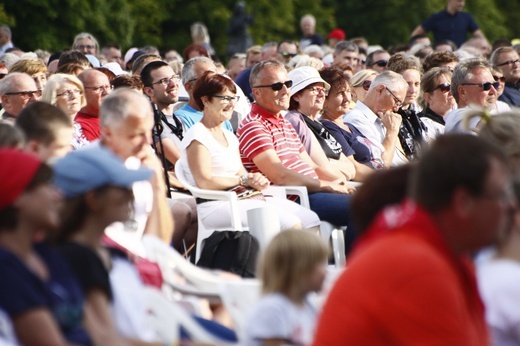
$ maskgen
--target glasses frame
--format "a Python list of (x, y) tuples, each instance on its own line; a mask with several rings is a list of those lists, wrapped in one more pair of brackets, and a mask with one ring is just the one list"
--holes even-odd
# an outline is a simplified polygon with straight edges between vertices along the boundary
[(495, 75), (493, 75), (493, 77), (496, 82), (505, 83), (505, 77), (503, 76), (499, 77)]
[(377, 60), (379, 61), (375, 61), (371, 66), (371, 67), (375, 65), (376, 65), (380, 67), (386, 67), (388, 64), (388, 60)]
[(444, 93), (446, 93), (450, 91), (451, 89), (451, 84), (449, 83), (443, 83), (438, 85), (434, 88), (433, 88), (432, 92), (438, 89), (439, 90)]
[(399, 108), (402, 107), (403, 103), (404, 102), (400, 100), (386, 85), (385, 87), (386, 89), (391, 95), (394, 99), (395, 105), (395, 107)]
[(485, 82), (483, 83), (463, 83), (460, 85), (469, 85), (480, 86), (483, 91), (487, 91), (491, 90), (491, 85), (496, 90), (499, 88), (500, 84), (500, 82)]
[(512, 60), (506, 61), (502, 63), (495, 65), (499, 67), (502, 66), (509, 65), (520, 64), (520, 59), (515, 59), (517, 60)]
[(283, 86), (285, 85), (288, 89), (292, 87), (293, 83), (293, 81), (292, 80), (288, 80), (284, 82), (279, 82), (268, 85), (259, 85), (251, 87), (253, 88), (270, 88), (274, 91), (278, 91), (282, 90)]
[(98, 94), (99, 94), (104, 91), (108, 92), (113, 90), (114, 89), (113, 85), (104, 85), (106, 86), (90, 87), (84, 86), (84, 89), (89, 89), (93, 91), (93, 93)]
[(360, 86), (366, 91), (369, 91), (372, 81), (366, 80), (365, 81), (364, 80)]
[(29, 91), (11, 92), (6, 93), (3, 95), (12, 96), (20, 96), (25, 99), (28, 99), (35, 95), (39, 98), (42, 94), (42, 90), (35, 90), (33, 91)]
[(235, 104), (240, 100), (240, 96), (238, 95), (233, 96), (219, 95), (214, 95), (212, 96), (220, 99), (220, 100), (228, 103), (229, 104), (233, 103)]
[(325, 96), (329, 96), (328, 95), (329, 90), (327, 88), (318, 86), (309, 86), (311, 87), (306, 87), (305, 90), (307, 90), (313, 93), (316, 93), (318, 96), (321, 91)]
[(176, 74), (172, 76), (168, 78), (168, 77), (163, 78), (156, 82), (151, 83), (152, 88), (153, 86), (154, 85), (161, 84), (166, 87), (167, 86), (174, 80), (175, 80), (178, 82), (180, 80), (180, 76)]
[(67, 90), (61, 93), (57, 94), (56, 93), (56, 97), (59, 97), (66, 96), (69, 100), (72, 95), (79, 97), (80, 97), (83, 95), (83, 91), (79, 89), (75, 89), (77, 90)]

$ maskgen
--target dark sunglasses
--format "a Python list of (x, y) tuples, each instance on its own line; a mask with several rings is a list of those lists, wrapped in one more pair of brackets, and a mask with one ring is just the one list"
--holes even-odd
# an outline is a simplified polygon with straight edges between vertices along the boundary
[(295, 57), (297, 54), (295, 53), (281, 52), (279, 53), (283, 56), (282, 57), (286, 58), (290, 57), (291, 58)]
[(505, 78), (504, 76), (498, 77), (500, 76), (493, 75), (493, 77), (496, 82), (505, 83)]
[(364, 90), (367, 91), (368, 91), (371, 85), (371, 81), (366, 80), (364, 81), (363, 81), (362, 85), (361, 85)]
[(460, 85), (474, 85), (479, 86), (481, 87), (483, 91), (489, 91), (492, 87), (497, 90), (500, 84), (499, 82), (490, 83), (492, 82), (487, 82), (483, 83), (464, 83)]
[(279, 91), (283, 88), (284, 84), (287, 88), (290, 88), (292, 86), (293, 82), (292, 80), (287, 80), (289, 81), (282, 82), (278, 82), (273, 84), (267, 85), (263, 85), (253, 86), (253, 88), (270, 88), (274, 91)]
[(451, 84), (447, 83), (443, 83), (435, 87), (433, 90), (434, 91), (438, 89), (442, 92), (445, 93), (449, 92), (451, 89)]
[(388, 63), (388, 61), (386, 60), (379, 60), (375, 62), (371, 65), (376, 65), (380, 67), (386, 67)]

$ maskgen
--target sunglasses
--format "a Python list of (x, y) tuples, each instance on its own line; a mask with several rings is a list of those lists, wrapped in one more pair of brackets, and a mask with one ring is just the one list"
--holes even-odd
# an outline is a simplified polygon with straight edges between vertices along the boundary
[(449, 92), (451, 89), (451, 84), (447, 83), (443, 83), (435, 87), (433, 90), (434, 91), (438, 89), (442, 92), (445, 93)]
[(15, 96), (20, 96), (24, 99), (28, 99), (34, 96), (39, 97), (42, 95), (42, 91), (40, 90), (35, 90), (33, 91), (29, 91), (13, 92), (9, 92), (4, 94), (4, 95)]
[(281, 52), (279, 53), (283, 56), (282, 57), (286, 58), (290, 57), (291, 58), (295, 57), (297, 54), (295, 53)]
[(267, 85), (261, 85), (251, 87), (253, 88), (270, 88), (274, 91), (279, 91), (283, 88), (284, 84), (287, 88), (290, 88), (292, 86), (293, 82), (292, 80), (287, 80), (289, 81), (282, 82), (278, 82), (273, 84)]
[(367, 91), (368, 91), (371, 85), (371, 81), (366, 80), (364, 81), (363, 81), (362, 85), (361, 85), (364, 90)]
[(493, 77), (496, 82), (505, 83), (505, 78), (504, 76), (498, 77), (500, 76), (493, 75)]
[(376, 65), (380, 67), (386, 67), (388, 63), (388, 61), (386, 60), (379, 60), (375, 62), (371, 65)]
[(488, 91), (493, 87), (494, 89), (498, 89), (500, 84), (499, 82), (493, 82), (495, 83), (488, 82), (484, 82), (486, 83), (464, 83), (460, 85), (474, 85), (479, 86), (481, 87), (483, 91)]

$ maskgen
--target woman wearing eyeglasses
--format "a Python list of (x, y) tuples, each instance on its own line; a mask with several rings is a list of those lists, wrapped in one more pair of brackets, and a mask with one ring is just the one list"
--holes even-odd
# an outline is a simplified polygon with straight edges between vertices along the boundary
[[(76, 76), (68, 74), (59, 73), (51, 75), (43, 91), (41, 101), (49, 103), (61, 109), (73, 120), (80, 109), (86, 105), (86, 101), (83, 84), (81, 82)], [(89, 142), (81, 130), (81, 126), (74, 121), (74, 132), (72, 146), (75, 150), (88, 144)]]
[(401, 145), (409, 161), (419, 159), (422, 148), (422, 145), (428, 141), (426, 133), (426, 128), (417, 115), (421, 110), (416, 101), (419, 94), (422, 69), (419, 60), (415, 57), (410, 57), (400, 54), (396, 54), (389, 59), (388, 70), (401, 74), (407, 83), (408, 87), (405, 99), (402, 102), (402, 104), (397, 113), (402, 116), (402, 121), (398, 136)]
[(371, 84), (372, 80), (379, 74), (375, 71), (370, 69), (366, 69), (358, 72), (351, 77), (350, 80), (352, 99), (355, 102), (359, 101), (363, 101), (367, 94)]
[[(242, 224), (247, 226), (247, 210), (262, 207), (268, 204), (275, 206), (280, 222), (280, 226), (282, 230), (293, 228), (311, 228), (319, 226), (319, 218), (314, 212), (284, 198), (283, 199), (265, 196), (257, 192), (265, 189), (270, 185), (270, 181), (260, 173), (248, 173), (243, 166), (240, 156), (238, 139), (232, 132), (222, 128), (222, 123), (230, 119), (237, 101), (236, 87), (232, 80), (228, 77), (209, 71), (198, 79), (194, 87), (193, 98), (203, 113), (202, 119), (187, 131), (181, 144), (182, 151), (180, 159), (180, 165), (189, 183), (202, 189), (217, 190), (230, 190), (236, 188), (240, 185), (242, 191), (251, 190), (250, 198), (239, 198), (238, 205)], [(229, 205), (222, 201), (208, 201), (199, 199), (197, 210), (206, 227), (216, 229), (230, 226), (230, 214)]]
[(456, 102), (451, 92), (451, 81), (452, 73), (447, 67), (435, 67), (425, 73), (421, 80), (421, 96), (420, 100), (423, 111), (418, 114), (427, 129), (428, 138), (434, 138), (438, 135), (443, 134), (445, 125), (444, 116), (456, 106)]

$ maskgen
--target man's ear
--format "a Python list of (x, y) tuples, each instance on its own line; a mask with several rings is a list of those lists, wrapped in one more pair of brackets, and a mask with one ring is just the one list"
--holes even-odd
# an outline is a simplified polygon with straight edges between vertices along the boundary
[(35, 140), (31, 140), (27, 142), (25, 146), (25, 151), (32, 153), (37, 155), (39, 151), (40, 147), (41, 144), (37, 141)]
[(461, 188), (457, 188), (452, 194), (451, 203), (451, 209), (456, 213), (459, 218), (464, 218), (471, 214), (473, 207), (475, 201), (473, 196), (465, 189)]
[(148, 86), (145, 86), (143, 89), (143, 93), (147, 96), (152, 100), (153, 92), (152, 87)]

